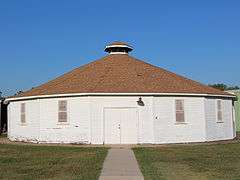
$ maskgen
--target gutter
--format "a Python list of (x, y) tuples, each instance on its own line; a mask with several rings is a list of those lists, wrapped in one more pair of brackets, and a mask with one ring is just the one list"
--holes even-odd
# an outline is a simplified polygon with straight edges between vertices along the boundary
[(188, 93), (71, 93), (67, 94), (62, 94), (44, 95), (33, 96), (19, 97), (6, 98), (4, 102), (6, 104), (12, 101), (30, 100), (35, 99), (55, 98), (66, 97), (70, 97), (87, 96), (181, 96), (200, 97), (218, 97), (227, 98), (231, 98), (234, 100), (236, 100), (238, 98), (234, 95), (230, 95), (232, 94), (226, 95), (207, 94)]

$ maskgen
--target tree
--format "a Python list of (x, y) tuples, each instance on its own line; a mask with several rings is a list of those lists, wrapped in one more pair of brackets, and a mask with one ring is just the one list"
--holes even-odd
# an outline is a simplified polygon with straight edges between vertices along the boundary
[(222, 91), (227, 90), (227, 85), (220, 83), (216, 84), (209, 84), (209, 86), (214, 88), (222, 90)]
[(236, 90), (240, 89), (240, 87), (238, 86), (231, 86), (227, 88), (229, 89), (227, 90)]
[(240, 87), (238, 86), (227, 86), (226, 84), (220, 83), (216, 83), (218, 84), (209, 84), (208, 86), (218, 89), (223, 90), (221, 91), (232, 90), (240, 89)]
[(24, 92), (20, 90), (21, 91), (18, 91), (14, 94), (15, 96), (20, 94)]

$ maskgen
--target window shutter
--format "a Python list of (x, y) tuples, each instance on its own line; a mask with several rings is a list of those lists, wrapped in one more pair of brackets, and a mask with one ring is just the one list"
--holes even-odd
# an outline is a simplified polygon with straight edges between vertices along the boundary
[(25, 103), (21, 103), (20, 107), (21, 105), (20, 110), (21, 108), (20, 113), (21, 124), (22, 123), (26, 123), (26, 116), (25, 112), (26, 110)]
[(218, 100), (217, 103), (218, 110), (221, 110), (221, 100)]
[(25, 113), (25, 103), (21, 103), (21, 113)]
[(179, 122), (184, 122), (185, 121), (184, 118), (184, 113), (182, 112), (177, 112), (176, 115), (176, 121)]
[(219, 122), (223, 121), (223, 117), (222, 108), (222, 101), (221, 100), (217, 100), (217, 121), (221, 121)]
[(179, 111), (183, 111), (183, 100), (176, 100), (176, 110)]
[(59, 101), (58, 104), (58, 122), (67, 122), (67, 101), (63, 100), (64, 101)]
[(26, 119), (25, 114), (21, 114), (21, 123), (25, 123), (26, 121)]
[(59, 111), (67, 111), (67, 101), (59, 101)]
[(59, 112), (58, 115), (58, 122), (67, 122), (67, 112)]
[(184, 100), (175, 100), (176, 114), (176, 122), (185, 122), (184, 107)]
[(222, 121), (222, 112), (220, 111), (218, 111), (218, 121)]

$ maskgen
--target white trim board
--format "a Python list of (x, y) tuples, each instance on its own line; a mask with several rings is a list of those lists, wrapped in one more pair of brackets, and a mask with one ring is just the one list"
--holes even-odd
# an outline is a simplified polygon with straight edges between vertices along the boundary
[(234, 95), (223, 95), (209, 94), (205, 94), (187, 93), (71, 93), (67, 94), (62, 94), (44, 95), (33, 96), (19, 97), (7, 98), (6, 97), (5, 102), (16, 101), (33, 99), (52, 98), (70, 97), (81, 96), (185, 96), (204, 97), (217, 97), (232, 98), (236, 98), (236, 96)]

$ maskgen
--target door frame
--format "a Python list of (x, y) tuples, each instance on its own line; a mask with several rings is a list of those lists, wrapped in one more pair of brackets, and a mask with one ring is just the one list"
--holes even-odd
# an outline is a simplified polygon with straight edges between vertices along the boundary
[[(103, 140), (103, 144), (105, 144), (105, 120), (106, 114), (105, 116), (106, 111), (104, 110), (109, 109), (136, 109), (137, 115), (136, 114), (137, 122), (137, 140), (136, 144), (140, 143), (139, 142), (139, 111), (138, 107), (103, 107), (103, 135), (102, 133), (103, 137), (102, 135)], [(120, 140), (120, 145), (121, 143), (121, 138)], [(121, 134), (120, 135), (121, 137)]]

